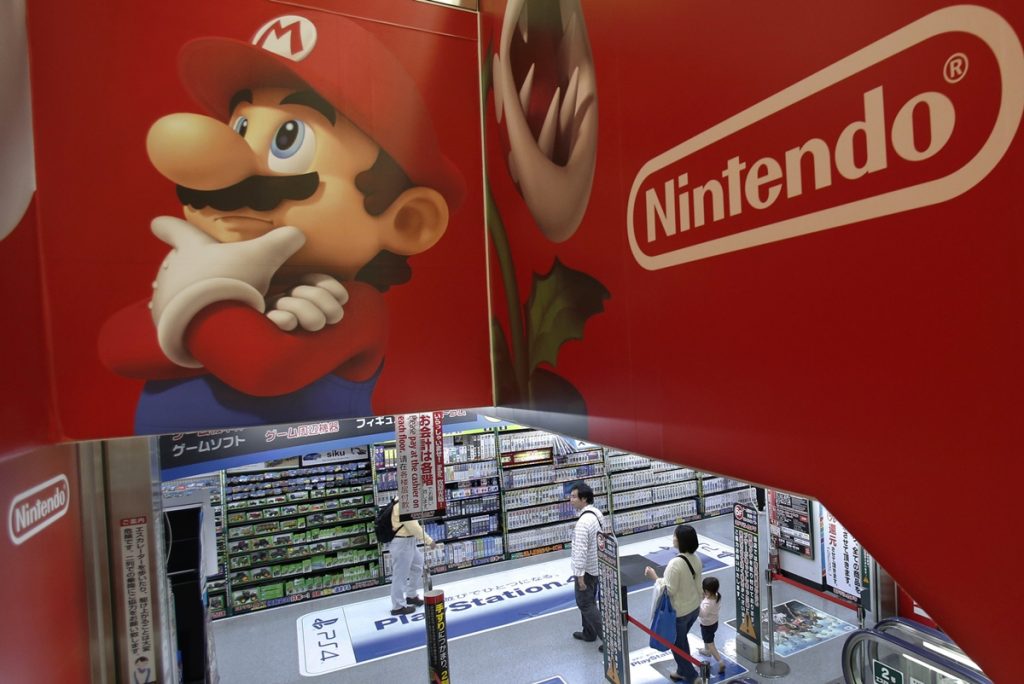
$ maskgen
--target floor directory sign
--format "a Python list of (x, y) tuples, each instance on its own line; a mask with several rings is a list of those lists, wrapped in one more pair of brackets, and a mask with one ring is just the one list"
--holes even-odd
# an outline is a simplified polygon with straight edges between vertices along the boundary
[(734, 507), (734, 540), (736, 555), (735, 571), (736, 575), (736, 598), (737, 652), (755, 662), (761, 662), (761, 632), (759, 522), (757, 509), (738, 502)]
[(606, 681), (616, 684), (629, 684), (629, 650), (621, 620), (622, 604), (621, 580), (617, 539), (613, 534), (598, 533), (598, 553), (600, 598), (599, 602), (604, 640), (604, 668)]

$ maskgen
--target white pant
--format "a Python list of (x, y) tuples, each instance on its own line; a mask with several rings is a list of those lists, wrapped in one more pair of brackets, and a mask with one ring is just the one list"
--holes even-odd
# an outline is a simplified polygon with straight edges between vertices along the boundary
[(392, 562), (391, 600), (395, 609), (406, 606), (406, 597), (417, 597), (423, 585), (423, 574), (424, 558), (422, 550), (416, 547), (418, 540), (413, 537), (396, 537), (391, 541), (389, 546)]

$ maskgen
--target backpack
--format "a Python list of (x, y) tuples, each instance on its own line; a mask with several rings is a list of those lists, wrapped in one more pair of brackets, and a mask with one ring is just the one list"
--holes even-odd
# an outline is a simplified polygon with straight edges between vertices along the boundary
[(387, 505), (378, 510), (375, 519), (375, 533), (379, 543), (389, 543), (396, 536), (396, 530), (391, 525), (392, 513), (398, 498), (393, 498)]

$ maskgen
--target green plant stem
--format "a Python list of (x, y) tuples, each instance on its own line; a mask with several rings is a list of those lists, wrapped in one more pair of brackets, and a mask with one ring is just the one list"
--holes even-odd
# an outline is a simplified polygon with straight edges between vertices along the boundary
[(487, 227), (494, 244), (502, 279), (509, 316), (509, 335), (512, 351), (513, 368), (520, 399), (528, 399), (528, 363), (522, 317), (522, 311), (508, 237), (490, 191), (489, 182), (485, 182), (485, 198), (487, 213)]

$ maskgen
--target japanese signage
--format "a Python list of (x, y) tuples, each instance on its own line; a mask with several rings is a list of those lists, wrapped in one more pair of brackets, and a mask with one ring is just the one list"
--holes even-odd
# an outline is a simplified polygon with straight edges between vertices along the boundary
[(445, 472), (443, 459), (442, 412), (404, 414), (395, 417), (396, 456), (399, 488), (399, 502), (402, 516), (417, 518), (435, 517), (445, 509)]
[(621, 579), (617, 538), (612, 534), (602, 533), (598, 533), (598, 560), (600, 596), (599, 604), (604, 642), (604, 669), (606, 681), (616, 684), (629, 684), (629, 670), (628, 661), (629, 651), (622, 624), (622, 602)]
[(876, 659), (872, 659), (873, 671), (873, 684), (903, 684), (904, 680), (903, 673), (894, 667)]
[(424, 610), (427, 635), (428, 681), (432, 684), (450, 684), (450, 668), (448, 648), (448, 635), (443, 591), (435, 590), (424, 593)]
[(736, 582), (736, 616), (737, 634), (752, 642), (759, 655), (761, 647), (761, 606), (759, 526), (757, 509), (737, 502), (734, 507), (734, 541), (736, 556), (735, 572)]
[(351, 641), (348, 637), (348, 628), (344, 608), (336, 607), (307, 614), (297, 620), (299, 667), (301, 676), (317, 676), (352, 665), (356, 662)]
[(822, 521), (823, 571), (826, 583), (838, 594), (854, 602), (860, 602), (861, 592), (861, 558), (860, 545), (837, 519), (822, 506)]
[(363, 445), (352, 447), (326, 450), (321, 452), (315, 452), (302, 455), (301, 460), (301, 465), (306, 466), (362, 460), (368, 458), (368, 446)]
[[(264, 427), (242, 428), (161, 435), (158, 442), (162, 469), (169, 469), (243, 455), (279, 450), (283, 448), (311, 445), (338, 440), (365, 436), (368, 441), (390, 439), (394, 433), (395, 420), (392, 415), (306, 423), (286, 424)], [(444, 425), (455, 425), (477, 420), (478, 414), (462, 411), (444, 411)]]
[(781, 492), (776, 492), (775, 497), (777, 522), (779, 527), (778, 544), (779, 548), (812, 560), (814, 556), (811, 534), (812, 527), (810, 519), (811, 503), (809, 499)]
[(120, 520), (123, 589), (127, 643), (124, 650), (127, 667), (132, 674), (131, 681), (140, 684), (148, 684), (156, 681), (153, 636), (153, 621), (151, 595), (152, 590), (149, 569), (149, 559), (147, 535), (147, 518), (144, 516)]

